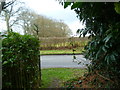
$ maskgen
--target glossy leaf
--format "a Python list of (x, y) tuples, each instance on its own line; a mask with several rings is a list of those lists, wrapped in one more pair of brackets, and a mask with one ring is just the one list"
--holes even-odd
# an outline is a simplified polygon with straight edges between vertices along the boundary
[(71, 2), (65, 2), (64, 4), (64, 8), (67, 8), (70, 4), (71, 6)]
[(78, 2), (80, 3), (76, 2), (72, 4), (74, 5), (71, 6), (71, 9), (79, 8), (82, 7), (82, 2)]
[(120, 2), (117, 2), (113, 5), (115, 5), (115, 9), (118, 14), (120, 14)]

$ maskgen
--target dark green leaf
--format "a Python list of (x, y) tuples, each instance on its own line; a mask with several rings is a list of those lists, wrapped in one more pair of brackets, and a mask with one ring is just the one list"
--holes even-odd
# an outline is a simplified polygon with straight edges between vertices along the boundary
[(111, 56), (110, 56), (112, 61), (115, 61), (116, 59), (114, 55), (112, 53)]
[(87, 30), (84, 30), (83, 32), (83, 36), (84, 38), (87, 33)]
[(104, 40), (106, 42), (108, 42), (112, 37), (112, 35), (110, 34), (108, 35), (107, 36)]
[(105, 45), (104, 47), (103, 45), (102, 50), (105, 52), (107, 52)]
[(74, 3), (71, 7), (71, 9), (80, 8), (82, 6), (82, 2), (78, 2)]
[(3, 64), (4, 65), (8, 63), (8, 61), (4, 61)]
[(70, 4), (71, 6), (71, 2), (64, 2), (64, 8), (67, 8)]
[(74, 54), (73, 59), (76, 59), (76, 56)]
[(117, 2), (113, 5), (115, 5), (115, 9), (118, 14), (120, 14), (120, 2)]

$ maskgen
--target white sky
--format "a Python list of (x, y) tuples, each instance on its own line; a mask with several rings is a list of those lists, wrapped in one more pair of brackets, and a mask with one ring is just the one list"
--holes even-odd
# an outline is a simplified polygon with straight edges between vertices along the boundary
[(27, 8), (31, 9), (37, 13), (41, 15), (43, 15), (49, 18), (55, 19), (57, 20), (61, 20), (67, 24), (72, 31), (74, 36), (75, 34), (76, 36), (76, 30), (80, 28), (84, 28), (84, 24), (83, 26), (82, 23), (80, 23), (76, 16), (78, 15), (73, 11), (69, 8), (71, 7), (69, 7), (65, 9), (64, 8), (60, 3), (59, 5), (59, 2), (55, 0), (19, 0), (25, 2)]

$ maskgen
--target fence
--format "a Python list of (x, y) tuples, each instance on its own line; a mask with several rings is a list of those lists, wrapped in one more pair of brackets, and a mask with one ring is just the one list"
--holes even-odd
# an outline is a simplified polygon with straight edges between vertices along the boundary
[(88, 40), (88, 38), (86, 37), (82, 38), (76, 37), (47, 37), (49, 38), (43, 37), (38, 38), (40, 39), (40, 49), (43, 50), (59, 49), (68, 49), (72, 48), (72, 43), (74, 47), (83, 47), (87, 44)]

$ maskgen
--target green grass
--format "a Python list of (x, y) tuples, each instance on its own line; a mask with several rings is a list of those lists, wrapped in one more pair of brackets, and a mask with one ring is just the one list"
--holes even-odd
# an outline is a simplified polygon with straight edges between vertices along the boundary
[(63, 85), (62, 83), (68, 80), (82, 76), (86, 71), (85, 69), (81, 69), (69, 68), (49, 68), (47, 69), (42, 69), (42, 88), (48, 88), (51, 84), (54, 79), (56, 79), (60, 81), (59, 85), (60, 83), (60, 86), (64, 86)]
[[(69, 49), (64, 49), (66, 50), (41, 50), (40, 53), (41, 55), (45, 55), (56, 54), (73, 54), (73, 53), (73, 51)], [(84, 48), (79, 48), (75, 49), (77, 51), (74, 52), (75, 54), (79, 54), (82, 53), (83, 49)]]

